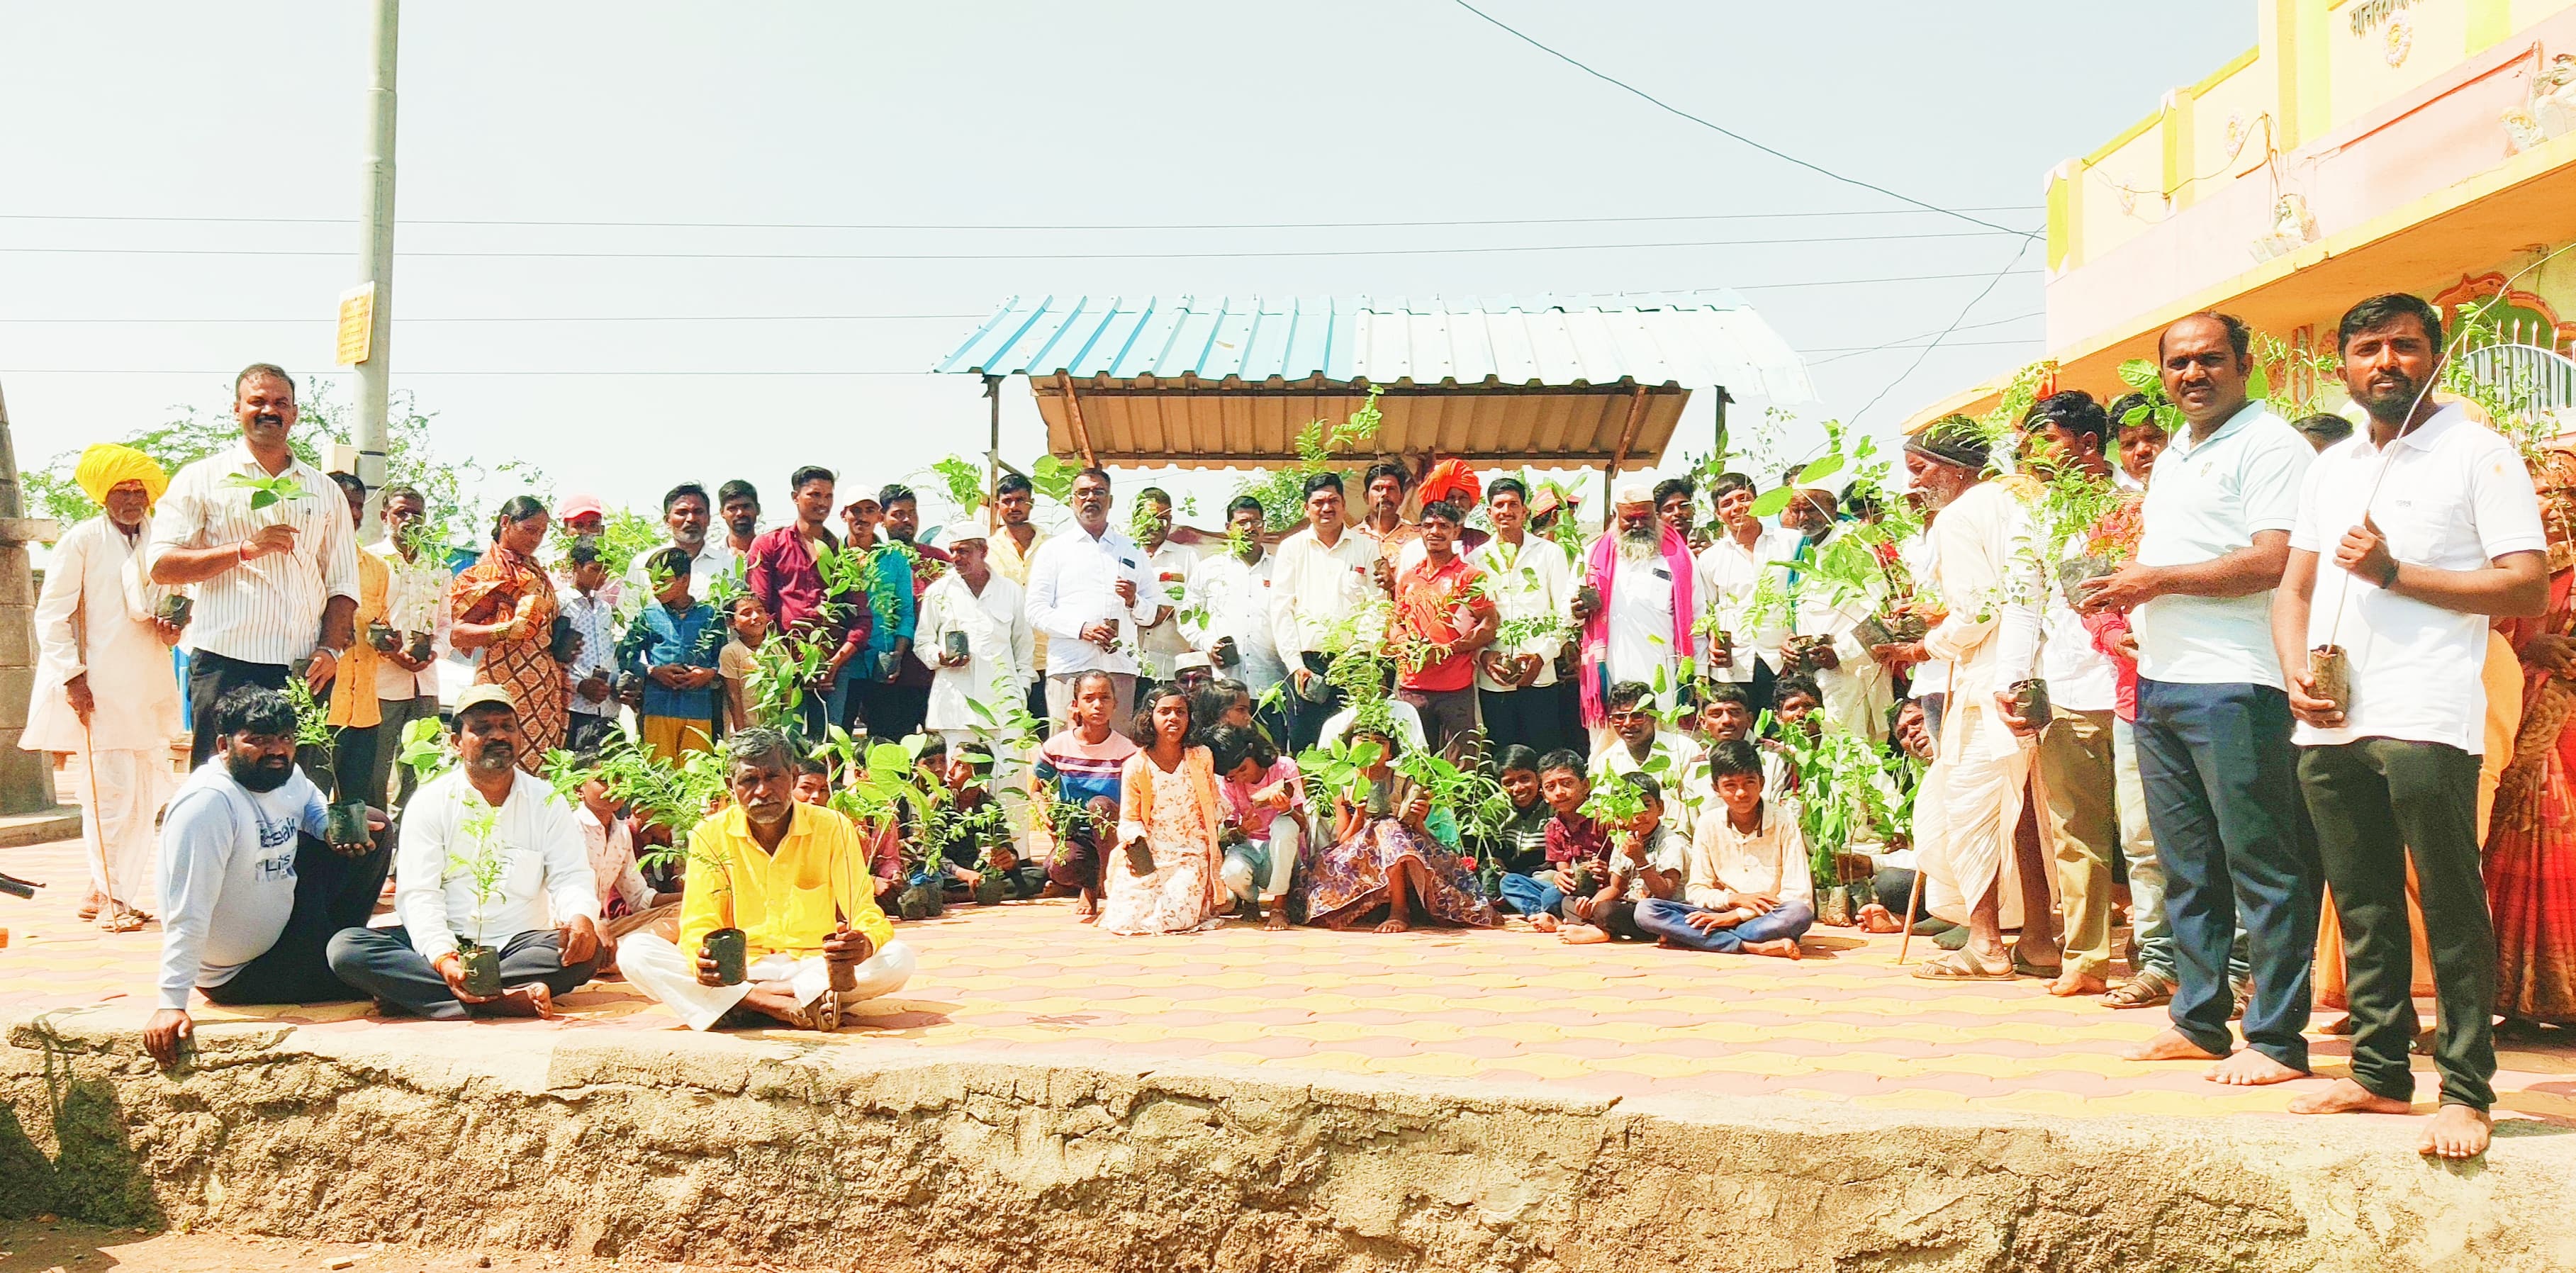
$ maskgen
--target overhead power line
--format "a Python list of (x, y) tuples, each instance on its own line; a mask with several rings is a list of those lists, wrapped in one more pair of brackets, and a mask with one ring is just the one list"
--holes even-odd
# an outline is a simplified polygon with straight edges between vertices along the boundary
[(1942, 207), (1836, 171), (1757, 141), (1700, 116), (1687, 112), (1633, 85), (1594, 68), (1518, 30), (1464, 0), (1452, 0), (1459, 7), (1526, 44), (1597, 79), (1629, 93), (1670, 114), (1716, 132), (1739, 143), (1838, 182), (1881, 194), (1926, 211), (1938, 213), (2003, 233), (2031, 239), (2040, 237), (2035, 231), (2015, 229), (1971, 216), (1964, 210)]
[[(547, 220), (543, 219), (403, 218), (403, 227), (447, 226), (454, 227), (698, 229), (854, 231), (1067, 232), (1285, 230), (1497, 227), (1531, 225), (1594, 225), (1747, 220), (1788, 220), (1921, 215), (1920, 209), (1859, 209), (1791, 212), (1753, 212), (1587, 217), (1240, 223), (1122, 223), (1013, 224)], [(355, 218), (298, 217), (0, 213), (0, 220), (123, 223), (333, 225), (358, 225)], [(2038, 211), (2033, 207), (2005, 205), (1964, 210), (1994, 212)]]
[(2014, 273), (2032, 244), (2025, 239), (2014, 255), (1959, 312), (1944, 330), (1921, 348), (1921, 352), (1905, 371), (1885, 386), (1850, 417), (1854, 423), (1863, 415), (1919, 369), (1932, 350), (1940, 346), (1949, 335), (1957, 331), (1970, 312), (1987, 297), (2004, 278)]
[[(682, 260), (889, 261), (1182, 260), (1476, 255), (1525, 252), (1640, 250), (1934, 240), (1991, 237), (1987, 230), (1898, 234), (1629, 243), (1562, 244), (1346, 249), (1250, 250), (1187, 252), (1011, 253), (857, 253), (496, 250), (407, 250), (396, 253), (403, 258)], [(27, 254), (284, 257), (346, 257), (345, 251), (300, 249), (161, 248), (0, 246), (0, 253)]]

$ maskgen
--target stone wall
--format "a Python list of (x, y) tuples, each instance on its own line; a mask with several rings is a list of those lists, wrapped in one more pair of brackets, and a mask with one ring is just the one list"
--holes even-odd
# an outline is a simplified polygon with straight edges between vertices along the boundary
[(1709, 1270), (2576, 1269), (2576, 1138), (2526, 1123), (2476, 1166), (2434, 1167), (2410, 1152), (2416, 1126), (2395, 1120), (2056, 1122), (1902, 1116), (1783, 1102), (1582, 1100), (1415, 1083), (1305, 1085), (1216, 1067), (1120, 1068), (1030, 1053), (1002, 1059), (833, 1043), (670, 1035), (591, 1043), (578, 1031), (406, 1026), (348, 1033), (207, 1024), (193, 1066), (166, 1077), (138, 1049), (139, 1013), (92, 1012), (16, 1022), (1, 1062), (0, 1211), (320, 1238), (898, 1270)]

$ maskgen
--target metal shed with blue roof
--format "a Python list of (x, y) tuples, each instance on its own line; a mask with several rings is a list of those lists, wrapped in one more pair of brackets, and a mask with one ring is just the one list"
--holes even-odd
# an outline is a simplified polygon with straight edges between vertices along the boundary
[(1376, 388), (1384, 418), (1373, 449), (1383, 454), (1555, 467), (1639, 468), (1653, 465), (1670, 443), (1694, 389), (1715, 389), (1719, 430), (1727, 402), (1793, 405), (1815, 397), (1803, 363), (1768, 323), (1733, 292), (1716, 290), (1685, 293), (1408, 300), (1403, 298), (1012, 298), (935, 367), (938, 372), (1028, 378), (1054, 454), (1104, 466), (1267, 467), (1295, 462), (1297, 436), (1310, 421), (1344, 419)]

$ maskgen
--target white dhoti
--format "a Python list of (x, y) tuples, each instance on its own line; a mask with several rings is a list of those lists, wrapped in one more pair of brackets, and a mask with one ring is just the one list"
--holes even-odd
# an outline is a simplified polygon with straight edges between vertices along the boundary
[(155, 821), (172, 785), (166, 746), (155, 750), (100, 750), (87, 757), (92, 767), (88, 779), (75, 783), (75, 795), (84, 810), (83, 835), (92, 889), (125, 906), (148, 915), (159, 914), (157, 895), (159, 831)]
[(2033, 753), (1989, 719), (1996, 712), (1991, 702), (1955, 698), (1945, 713), (1942, 748), (1916, 796), (1914, 831), (1926, 907), (1937, 918), (1964, 925), (1969, 910), (1991, 888), (2001, 888), (2001, 928), (2017, 928), (2024, 922), (2020, 872), (2012, 867), (2013, 838), (2020, 818)]
[[(618, 966), (626, 980), (674, 1011), (692, 1030), (707, 1031), (754, 989), (789, 993), (800, 1006), (811, 1006), (831, 990), (828, 961), (818, 955), (801, 958), (780, 954), (765, 955), (749, 963), (744, 983), (730, 986), (707, 986), (698, 981), (694, 958), (684, 955), (674, 942), (648, 930), (627, 934), (618, 945)], [(895, 939), (857, 967), (857, 986), (840, 994), (842, 1006), (889, 994), (904, 986), (916, 970), (916, 957), (906, 944)]]

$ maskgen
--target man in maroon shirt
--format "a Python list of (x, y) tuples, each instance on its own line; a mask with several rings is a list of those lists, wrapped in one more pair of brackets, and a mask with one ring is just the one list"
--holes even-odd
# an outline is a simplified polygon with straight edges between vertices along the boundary
[(819, 675), (803, 687), (800, 711), (808, 740), (820, 740), (828, 723), (839, 720), (847, 688), (842, 671), (865, 644), (873, 621), (865, 596), (853, 588), (848, 596), (835, 591), (820, 562), (839, 553), (839, 543), (826, 524), (834, 508), (835, 475), (829, 470), (806, 465), (790, 476), (796, 522), (758, 534), (745, 558), (745, 585), (769, 612), (781, 635), (825, 649), (828, 659)]
[(1403, 570), (1396, 579), (1395, 618), (1401, 656), (1398, 698), (1416, 707), (1421, 717), (1428, 746), (1436, 750), (1478, 728), (1474, 654), (1492, 641), (1498, 626), (1497, 610), (1482, 585), (1486, 573), (1457, 554), (1456, 541), (1464, 516), (1454, 503), (1436, 502), (1424, 506), (1417, 524), (1423, 558)]

